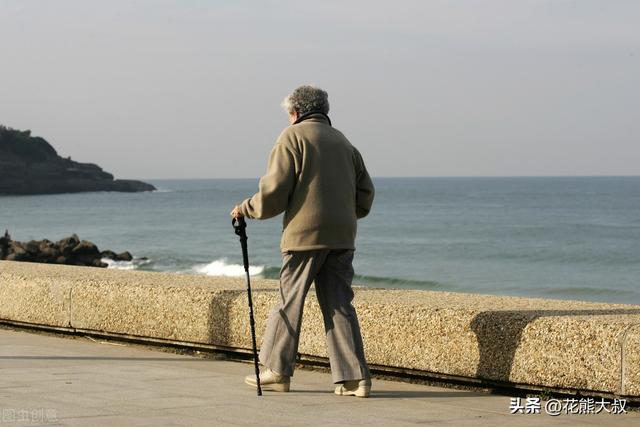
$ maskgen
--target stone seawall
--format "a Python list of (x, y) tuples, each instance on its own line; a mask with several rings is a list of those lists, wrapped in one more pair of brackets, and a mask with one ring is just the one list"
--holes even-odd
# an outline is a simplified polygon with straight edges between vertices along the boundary
[[(388, 372), (405, 372), (472, 382), (530, 388), (546, 388), (590, 394), (604, 394), (640, 398), (640, 305), (612, 304), (411, 290), (392, 290), (357, 288), (354, 303), (360, 318), (368, 363)], [(81, 332), (99, 333), (182, 343), (187, 346), (206, 345), (221, 349), (245, 351), (251, 347), (244, 280), (163, 273), (108, 270), (90, 268), (0, 261), (0, 322), (17, 322)], [(305, 356), (326, 358), (323, 321), (316, 299), (311, 294), (306, 303), (299, 352)], [(276, 281), (253, 279), (257, 337), (260, 342), (267, 314), (279, 298)]]

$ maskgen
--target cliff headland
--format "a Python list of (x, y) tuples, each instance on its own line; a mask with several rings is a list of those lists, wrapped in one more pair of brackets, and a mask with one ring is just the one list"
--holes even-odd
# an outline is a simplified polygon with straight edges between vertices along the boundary
[(55, 149), (44, 138), (31, 136), (30, 130), (22, 131), (0, 125), (0, 194), (11, 194), (15, 195), (32, 194), (47, 194), (101, 191), (136, 192), (156, 190), (153, 185), (141, 181), (114, 179), (113, 175), (105, 171), (97, 165), (92, 163), (81, 163), (59, 156)]

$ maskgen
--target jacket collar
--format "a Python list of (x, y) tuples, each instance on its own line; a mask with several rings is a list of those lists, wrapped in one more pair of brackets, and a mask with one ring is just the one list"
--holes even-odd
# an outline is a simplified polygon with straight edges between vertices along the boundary
[(331, 127), (331, 121), (328, 115), (324, 113), (317, 111), (311, 111), (299, 116), (297, 120), (292, 124), (294, 125), (302, 122), (307, 120), (317, 122), (321, 122), (328, 123)]

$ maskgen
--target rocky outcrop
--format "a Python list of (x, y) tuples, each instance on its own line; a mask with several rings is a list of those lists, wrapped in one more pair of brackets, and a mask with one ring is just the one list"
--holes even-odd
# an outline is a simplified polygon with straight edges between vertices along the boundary
[(136, 192), (156, 190), (153, 185), (135, 180), (115, 180), (112, 174), (104, 171), (98, 165), (90, 163), (80, 163), (67, 158), (60, 157), (52, 146), (44, 138), (31, 136), (30, 131), (22, 131), (0, 126), (0, 194), (45, 194), (99, 191)]
[(128, 252), (117, 254), (110, 250), (100, 251), (94, 243), (81, 239), (75, 234), (69, 237), (53, 242), (46, 239), (38, 241), (21, 242), (12, 240), (9, 234), (6, 230), (4, 236), (0, 237), (0, 260), (34, 262), (99, 267), (109, 266), (101, 260), (110, 259), (116, 261), (131, 261), (134, 257)]

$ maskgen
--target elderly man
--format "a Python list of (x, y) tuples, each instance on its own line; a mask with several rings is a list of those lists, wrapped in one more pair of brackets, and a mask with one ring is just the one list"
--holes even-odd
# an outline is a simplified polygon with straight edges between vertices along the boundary
[[(290, 126), (282, 132), (271, 152), (266, 173), (260, 180), (258, 193), (235, 207), (231, 213), (234, 218), (242, 216), (254, 219), (267, 219), (284, 212), (281, 246), (283, 261), (280, 277), (281, 302), (269, 315), (260, 353), (260, 361), (264, 368), (260, 374), (261, 387), (277, 391), (288, 391), (295, 364), (305, 297), (313, 281), (323, 316), (333, 381), (337, 384), (335, 394), (369, 397), (371, 385), (370, 375), (365, 359), (359, 323), (352, 301), (354, 295), (351, 286), (354, 273), (352, 263), (355, 247), (356, 221), (369, 213), (374, 198), (374, 188), (360, 153), (341, 132), (332, 127), (328, 114), (329, 110), (328, 95), (324, 90), (310, 86), (300, 86), (282, 102), (289, 115)], [(256, 387), (255, 376), (248, 376), (244, 382)]]

